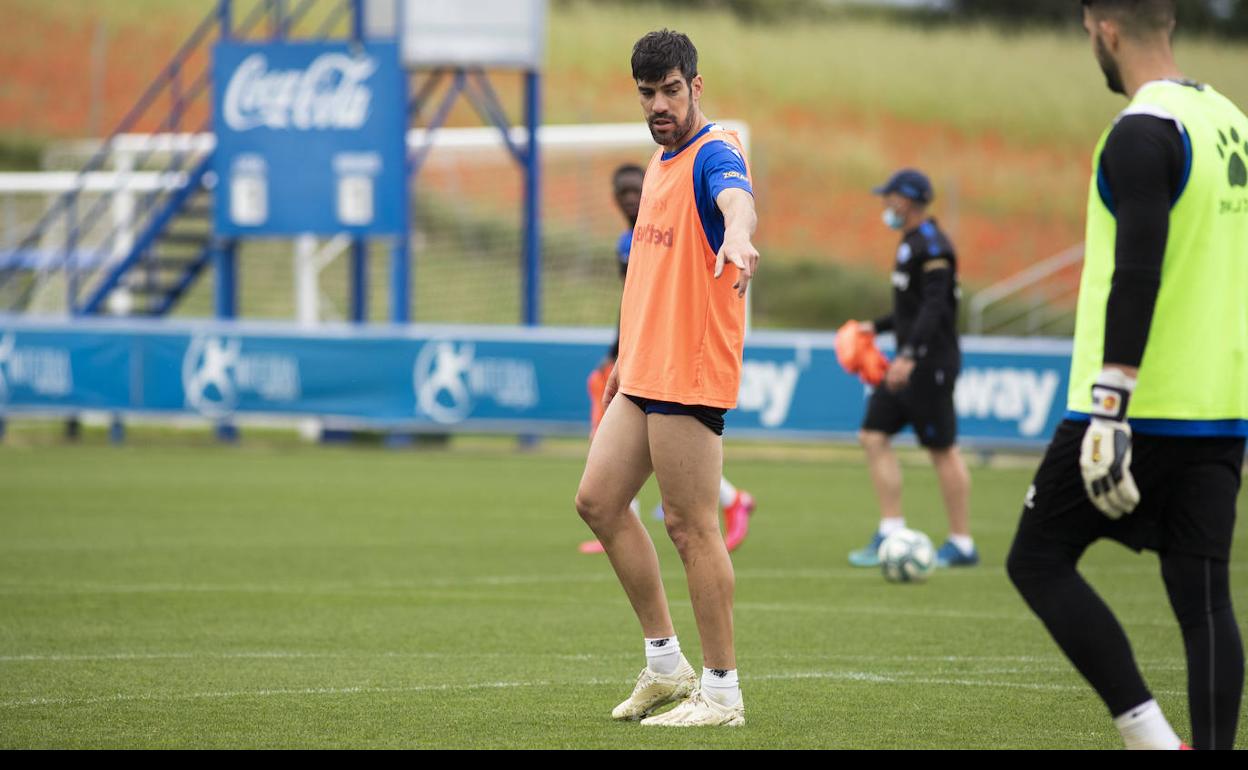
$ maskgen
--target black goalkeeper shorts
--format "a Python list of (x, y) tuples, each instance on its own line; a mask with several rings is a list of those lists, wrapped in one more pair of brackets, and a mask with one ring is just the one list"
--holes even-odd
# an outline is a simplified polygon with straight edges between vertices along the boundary
[(1079, 465), (1082, 440), (1088, 423), (1066, 420), (1059, 425), (1025, 498), (1018, 534), (1019, 543), (1038, 537), (1083, 549), (1099, 538), (1110, 538), (1138, 551), (1146, 549), (1164, 554), (1170, 552), (1229, 561), (1245, 447), (1244, 437), (1186, 437), (1133, 434), (1131, 472), (1141, 493), (1136, 509), (1116, 520), (1110, 519), (1091, 503), (1084, 488)]

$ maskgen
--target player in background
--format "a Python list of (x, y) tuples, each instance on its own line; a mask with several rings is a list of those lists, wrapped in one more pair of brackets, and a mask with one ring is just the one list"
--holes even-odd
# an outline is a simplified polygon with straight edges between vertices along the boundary
[(880, 524), (867, 545), (849, 554), (849, 564), (860, 567), (879, 566), (878, 548), (888, 534), (906, 526), (901, 504), (902, 480), (900, 465), (891, 445), (891, 437), (910, 423), (920, 445), (927, 449), (938, 478), (949, 523), (949, 537), (936, 553), (936, 564), (942, 567), (975, 566), (980, 559), (969, 529), (970, 476), (956, 444), (957, 422), (953, 393), (961, 362), (957, 329), (958, 288), (955, 251), (927, 209), (935, 194), (929, 180), (919, 171), (904, 168), (872, 192), (882, 197), (885, 225), (902, 234), (892, 275), (894, 312), (876, 320), (860, 322), (860, 327), (871, 332), (895, 331), (898, 350), (881, 383), (871, 395), (859, 434), (880, 506)]
[[(645, 170), (634, 164), (625, 164), (618, 167), (612, 175), (612, 185), (615, 203), (630, 226), (619, 237), (616, 248), (616, 257), (622, 282), (626, 278), (633, 234), (636, 227)], [(750, 516), (754, 513), (756, 506), (755, 500), (749, 492), (735, 488), (725, 477), (721, 477), (719, 498), (724, 524), (724, 536), (727, 549), (732, 552), (742, 543), (748, 533)], [(588, 386), (591, 409), (591, 440), (605, 411), (602, 397), (608, 379), (618, 357), (619, 339), (617, 327), (617, 338), (600, 366), (589, 375)], [(586, 540), (578, 548), (583, 553), (602, 553), (604, 549), (598, 540)], [(640, 513), (640, 504), (635, 498), (629, 506), (635, 515)]]
[(1161, 575), (1185, 643), (1193, 747), (1202, 749), (1234, 747), (1244, 675), (1243, 648), (1231, 601), (1229, 562), (1248, 424), (1248, 145), (1248, 116), (1212, 87), (1183, 78), (1170, 49), (1176, 14), (1173, 0), (1083, 0), (1083, 19), (1095, 56), (1111, 90), (1129, 97), (1129, 104), (1105, 131), (1094, 152), (1066, 418), (1058, 427), (1027, 494), (1007, 566), (1009, 577), (1065, 654), (1103, 700), (1128, 749), (1179, 749), (1183, 745), (1144, 683), (1123, 628), (1076, 567), (1086, 548), (1101, 537), (1159, 553)]
[[(603, 545), (642, 628), (646, 661), (631, 695), (613, 710), (614, 719), (641, 719), (644, 726), (744, 725), (744, 705), (738, 682), (733, 629), (734, 570), (718, 525), (718, 490), (722, 472), (723, 415), (735, 405), (740, 385), (745, 324), (745, 295), (759, 258), (751, 240), (757, 221), (749, 173), (739, 138), (708, 121), (699, 108), (704, 84), (697, 68), (697, 52), (688, 36), (664, 29), (644, 36), (635, 44), (630, 63), (642, 110), (658, 149), (647, 166), (621, 306), (619, 357), (603, 392), (607, 411), (593, 439), (576, 497), (576, 509)], [(653, 472), (663, 499), (666, 529), (683, 562), (702, 649), (703, 672), (700, 679), (681, 653), (666, 598), (654, 543), (628, 504)], [(673, 710), (649, 717), (661, 705), (684, 698)]]

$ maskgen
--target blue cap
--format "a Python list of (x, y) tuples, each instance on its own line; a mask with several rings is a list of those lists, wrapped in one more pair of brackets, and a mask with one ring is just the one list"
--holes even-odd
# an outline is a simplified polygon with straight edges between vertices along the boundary
[(925, 204), (930, 202), (934, 197), (934, 192), (930, 181), (926, 175), (916, 169), (903, 169), (894, 173), (886, 183), (873, 189), (873, 193), (877, 195), (885, 195), (896, 193), (914, 201)]

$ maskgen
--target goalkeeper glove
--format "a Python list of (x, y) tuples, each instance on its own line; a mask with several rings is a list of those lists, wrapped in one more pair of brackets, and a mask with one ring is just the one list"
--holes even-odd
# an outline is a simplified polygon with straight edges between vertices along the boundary
[(1091, 502), (1103, 513), (1112, 519), (1117, 519), (1133, 510), (1139, 502), (1140, 494), (1130, 470), (1132, 454), (1132, 431), (1126, 420), (1128, 402), (1136, 381), (1120, 370), (1106, 368), (1092, 387), (1091, 420), (1082, 441), (1080, 467), (1086, 491)]

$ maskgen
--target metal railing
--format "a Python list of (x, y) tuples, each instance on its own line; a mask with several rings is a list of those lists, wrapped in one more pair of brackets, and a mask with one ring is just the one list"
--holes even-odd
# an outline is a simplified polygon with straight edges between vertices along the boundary
[[(1062, 276), (1081, 267), (1084, 254), (1084, 244), (1080, 243), (1039, 262), (976, 293), (968, 304), (968, 332), (972, 334), (990, 334), (1022, 324), (1022, 332), (1031, 335), (1045, 334), (1060, 325), (1068, 324), (1074, 312), (1073, 301), (1078, 292), (1077, 280), (1062, 281)], [(994, 308), (1000, 309), (993, 316), (988, 312)], [(1010, 329), (1017, 334), (1020, 329)]]

